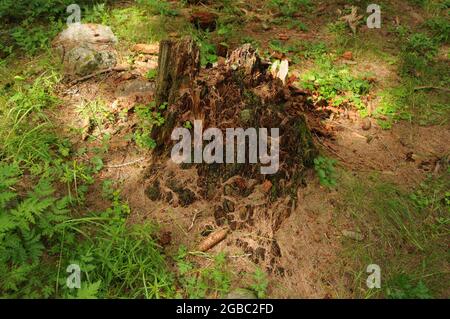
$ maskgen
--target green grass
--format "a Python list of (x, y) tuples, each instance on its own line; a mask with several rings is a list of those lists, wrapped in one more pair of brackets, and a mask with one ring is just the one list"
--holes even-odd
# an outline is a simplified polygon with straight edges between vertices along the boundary
[(311, 10), (312, 6), (312, 4), (310, 0), (272, 0), (268, 1), (269, 6), (275, 9), (280, 12), (283, 16), (287, 17), (291, 17), (298, 13), (302, 10)]
[[(231, 274), (226, 266), (226, 258), (225, 254), (221, 253), (212, 258), (212, 262), (211, 266), (201, 268), (195, 263), (189, 260), (189, 253), (185, 246), (181, 246), (178, 251), (177, 256), (175, 256), (178, 278), (180, 284), (183, 289), (183, 292), (179, 292), (179, 297), (196, 299), (210, 297), (224, 297), (229, 292), (231, 283)], [(211, 257), (206, 254), (205, 257)], [(191, 252), (191, 254), (195, 254), (195, 252)]]
[[(224, 297), (229, 292), (234, 275), (227, 265), (227, 257), (222, 254), (216, 256), (190, 251), (183, 247), (173, 256), (157, 243), (158, 224), (129, 225), (131, 209), (113, 180), (101, 181), (99, 174), (104, 166), (103, 159), (108, 150), (109, 136), (103, 133), (105, 126), (116, 121), (102, 100), (88, 102), (78, 109), (80, 117), (88, 118), (99, 134), (90, 134), (101, 146), (77, 149), (60, 132), (48, 115), (61, 103), (54, 92), (62, 77), (49, 50), (50, 41), (65, 25), (67, 1), (38, 0), (34, 2), (5, 0), (0, 5), (0, 17), (5, 23), (5, 32), (0, 33), (0, 287), (2, 297), (23, 298), (117, 298)], [(407, 192), (394, 185), (381, 180), (379, 176), (356, 177), (346, 173), (336, 177), (333, 161), (320, 157), (314, 164), (323, 185), (340, 187), (345, 193), (339, 210), (351, 215), (356, 230), (365, 235), (362, 242), (344, 239), (346, 269), (354, 275), (354, 290), (357, 297), (421, 298), (448, 297), (448, 242), (450, 197), (449, 172), (438, 178), (430, 178), (412, 192)], [(446, 125), (450, 116), (448, 94), (438, 89), (415, 89), (420, 86), (449, 87), (448, 60), (439, 57), (439, 52), (448, 41), (448, 21), (442, 1), (415, 1), (433, 17), (415, 28), (404, 25), (390, 30), (392, 43), (373, 32), (352, 34), (345, 24), (337, 22), (334, 15), (326, 33), (332, 37), (331, 41), (269, 41), (270, 49), (287, 55), (293, 62), (314, 61), (313, 69), (303, 74), (302, 84), (315, 92), (318, 98), (336, 106), (353, 106), (365, 113), (361, 97), (372, 90), (362, 74), (355, 74), (352, 66), (341, 67), (335, 61), (343, 52), (351, 50), (359, 63), (364, 63), (364, 57), (373, 54), (396, 67), (401, 82), (378, 89), (381, 102), (374, 116), (384, 128), (390, 128), (396, 121), (406, 120), (423, 125)], [(246, 36), (246, 23), (251, 20), (230, 1), (223, 1), (216, 9), (220, 15), (216, 31), (199, 31), (179, 15), (178, 3), (158, 0), (140, 0), (128, 6), (81, 2), (83, 22), (109, 24), (119, 39), (119, 49), (128, 49), (132, 44), (156, 42), (173, 33), (193, 35), (202, 50), (202, 66), (217, 61), (216, 46), (222, 42), (231, 48), (243, 42), (261, 43)], [(269, 7), (282, 15), (272, 22), (278, 27), (307, 32), (305, 13), (311, 13), (312, 2), (303, 0), (271, 0)], [(138, 145), (146, 149), (154, 147), (154, 141), (149, 138), (152, 126), (165, 124), (158, 107), (149, 105), (135, 107), (138, 121), (133, 138)], [(365, 284), (367, 264), (380, 264), (382, 272), (382, 290), (368, 290)], [(86, 205), (86, 196), (100, 182), (104, 200), (110, 207), (101, 211), (91, 211)], [(80, 264), (82, 272), (82, 288), (76, 291), (68, 289), (65, 284), (67, 266), (72, 263)], [(249, 286), (261, 299), (267, 296), (268, 278), (262, 270), (256, 270)], [(388, 6), (381, 9), (390, 16), (395, 12)], [(199, 263), (197, 258), (206, 258), (207, 263)], [(152, 71), (147, 78), (155, 79)]]
[(140, 5), (144, 7), (152, 14), (160, 15), (165, 16), (176, 16), (179, 14), (177, 9), (173, 7), (173, 3), (169, 3), (168, 1), (162, 0), (136, 0), (136, 2)]
[(49, 161), (54, 153), (53, 144), (57, 144), (57, 137), (53, 134), (52, 125), (47, 116), (44, 110), (56, 106), (57, 100), (52, 93), (52, 87), (59, 79), (58, 74), (52, 70), (49, 71), (37, 77), (34, 81), (30, 81), (20, 76), (16, 76), (13, 82), (9, 82), (1, 88), (2, 92), (2, 97), (0, 100), (0, 119), (2, 126), (0, 133), (0, 153), (3, 158), (10, 159), (20, 162), (26, 162), (31, 165), (35, 160), (44, 160)]
[[(390, 129), (393, 124), (401, 120), (406, 120), (423, 126), (434, 125), (447, 125), (450, 117), (450, 101), (447, 92), (440, 90), (439, 82), (436, 86), (439, 89), (434, 89), (432, 84), (430, 89), (416, 89), (427, 86), (423, 81), (418, 82), (417, 79), (405, 77), (402, 84), (394, 87), (389, 87), (379, 91), (378, 94), (380, 101), (373, 115), (377, 120), (379, 125), (385, 129)], [(434, 71), (430, 77), (437, 74), (438, 71)]]
[[(338, 20), (328, 24), (327, 33), (332, 39), (329, 51), (332, 57), (340, 56), (344, 51), (351, 51), (359, 64), (374, 60), (386, 62), (386, 69), (396, 68), (396, 72), (400, 78), (400, 82), (393, 83), (391, 79), (381, 79), (374, 89), (374, 93), (378, 95), (379, 101), (373, 114), (382, 128), (389, 129), (398, 121), (405, 120), (422, 125), (446, 125), (450, 115), (448, 93), (440, 88), (447, 88), (450, 83), (450, 74), (448, 68), (448, 59), (438, 58), (438, 52), (442, 45), (448, 42), (448, 34), (449, 30), (445, 10), (426, 1), (426, 10), (432, 13), (432, 17), (420, 25), (410, 27), (404, 23), (396, 27), (386, 26), (396, 35), (387, 41), (385, 34), (372, 30), (356, 32), (356, 36), (349, 31), (347, 26)], [(341, 94), (335, 88), (339, 87), (341, 79), (332, 75), (312, 75), (310, 82), (306, 77), (306, 84), (313, 84), (316, 79), (324, 78), (314, 86), (326, 100), (338, 96), (337, 104), (341, 101)], [(384, 11), (388, 17), (395, 14), (394, 6), (384, 3)], [(316, 71), (322, 63), (319, 59), (316, 63)], [(355, 107), (364, 108), (358, 100)], [(353, 67), (348, 67), (349, 71), (354, 75)], [(362, 115), (365, 115), (364, 109)]]
[[(356, 229), (365, 235), (361, 242), (344, 239), (345, 253), (343, 257), (346, 261), (351, 260), (353, 264), (351, 268), (345, 267), (346, 271), (352, 272), (354, 277), (354, 289), (356, 296), (362, 297), (381, 296), (393, 298), (406, 298), (445, 297), (447, 293), (447, 283), (450, 275), (447, 269), (450, 208), (448, 197), (450, 186), (450, 170), (438, 178), (430, 178), (412, 192), (406, 192), (391, 184), (383, 181), (377, 176), (354, 177), (344, 172), (339, 184), (345, 191), (340, 211), (348, 213), (354, 221)], [(380, 290), (366, 288), (365, 281), (367, 277), (365, 270), (368, 264), (378, 264), (381, 268), (382, 281)]]
[[(20, 298), (170, 298), (181, 296), (195, 298), (226, 294), (229, 290), (231, 277), (225, 266), (226, 256), (217, 256), (214, 266), (203, 268), (178, 256), (166, 256), (156, 241), (157, 225), (128, 225), (127, 218), (131, 211), (127, 203), (121, 199), (120, 192), (112, 181), (106, 181), (102, 187), (103, 199), (111, 204), (105, 211), (90, 211), (86, 206), (86, 196), (104, 166), (102, 158), (108, 150), (108, 138), (102, 132), (106, 124), (114, 121), (104, 102), (96, 100), (81, 105), (78, 109), (79, 115), (89, 120), (101, 133), (95, 138), (101, 141), (100, 147), (74, 149), (68, 139), (59, 136), (47, 113), (59, 103), (52, 89), (61, 79), (56, 69), (51, 68), (32, 76), (35, 72), (26, 68), (18, 75), (5, 78), (1, 88), (0, 117), (3, 125), (0, 130), (1, 147), (0, 153), (0, 288), (3, 297)], [(140, 123), (137, 129), (142, 137), (147, 136), (154, 125), (162, 125), (164, 121), (159, 112), (167, 106), (136, 106)], [(73, 290), (66, 287), (66, 267), (70, 264), (78, 264), (81, 269), (81, 289)], [(180, 263), (193, 266), (190, 271), (174, 273), (171, 268), (172, 257)], [(31, 67), (40, 67), (40, 63), (31, 63)]]

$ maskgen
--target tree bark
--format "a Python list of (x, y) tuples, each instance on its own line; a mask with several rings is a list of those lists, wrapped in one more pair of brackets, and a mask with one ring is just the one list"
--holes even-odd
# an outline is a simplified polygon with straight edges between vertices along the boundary
[(160, 155), (164, 150), (167, 140), (170, 140), (170, 136), (174, 126), (177, 113), (172, 107), (186, 91), (191, 92), (194, 85), (195, 80), (200, 70), (200, 51), (194, 40), (187, 38), (180, 40), (165, 40), (161, 41), (159, 50), (158, 67), (156, 82), (155, 102), (157, 107), (161, 106), (162, 104), (167, 103), (167, 107), (165, 112), (166, 121), (164, 125), (159, 127), (152, 128), (152, 137), (156, 142), (157, 146), (155, 152)]
[(158, 65), (158, 72), (156, 82), (156, 88), (155, 101), (157, 106), (167, 102), (170, 105), (175, 103), (178, 99), (182, 90), (191, 87), (200, 70), (200, 54), (199, 49), (195, 42), (191, 39), (184, 39), (180, 40), (164, 40), (160, 42)]

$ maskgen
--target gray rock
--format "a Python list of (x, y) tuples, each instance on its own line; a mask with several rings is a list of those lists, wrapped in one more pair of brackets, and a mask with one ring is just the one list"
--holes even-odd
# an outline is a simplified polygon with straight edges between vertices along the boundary
[(76, 74), (82, 76), (90, 74), (96, 71), (96, 70), (113, 67), (115, 66), (117, 62), (115, 54), (111, 52), (105, 51), (101, 52), (91, 49), (84, 47), (77, 47), (69, 51), (65, 58), (65, 71), (71, 74)]
[(56, 37), (52, 43), (52, 45), (60, 57), (63, 64), (65, 73), (69, 75), (73, 75), (84, 76), (92, 73), (97, 70), (113, 67), (117, 64), (117, 54), (115, 47), (117, 40), (110, 28), (106, 26), (95, 24), (89, 24), (73, 23)]

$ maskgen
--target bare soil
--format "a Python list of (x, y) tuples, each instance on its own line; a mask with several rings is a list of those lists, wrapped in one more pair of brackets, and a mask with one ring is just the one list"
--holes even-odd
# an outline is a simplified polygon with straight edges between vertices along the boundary
[[(90, 146), (99, 145), (98, 141), (83, 140), (81, 135), (72, 133), (86, 130), (86, 122), (81, 120), (76, 110), (80, 103), (98, 98), (105, 101), (109, 112), (117, 116), (115, 122), (105, 126), (105, 131), (111, 134), (110, 148), (104, 159), (105, 167), (99, 174), (99, 180), (112, 179), (121, 184), (122, 194), (131, 209), (130, 223), (153, 221), (160, 225), (160, 232), (165, 249), (172, 251), (182, 244), (193, 250), (213, 230), (222, 227), (217, 207), (226, 205), (237, 224), (225, 239), (208, 252), (213, 253), (223, 251), (228, 254), (231, 268), (236, 276), (235, 286), (246, 278), (244, 274), (252, 272), (256, 264), (269, 272), (271, 281), (269, 296), (279, 298), (294, 298), (299, 297), (318, 298), (347, 297), (351, 295), (350, 279), (336, 272), (335, 265), (341, 249), (342, 230), (351, 228), (352, 222), (348, 216), (336, 214), (335, 205), (342, 194), (337, 190), (331, 191), (320, 186), (312, 170), (307, 171), (303, 185), (298, 188), (296, 199), (286, 196), (269, 203), (262, 181), (246, 180), (252, 191), (244, 196), (238, 190), (229, 194), (222, 193), (210, 200), (204, 200), (195, 187), (189, 188), (196, 200), (184, 202), (180, 194), (167, 186), (167, 180), (175, 181), (179, 185), (197, 185), (199, 176), (194, 168), (181, 170), (171, 162), (162, 163), (149, 152), (142, 151), (124, 137), (132, 133), (137, 121), (133, 108), (136, 103), (145, 104), (153, 100), (153, 83), (145, 79), (146, 72), (155, 66), (155, 56), (147, 56), (130, 71), (118, 73), (108, 73), (75, 85), (63, 85), (59, 88), (60, 96), (64, 101), (53, 116), (63, 132), (76, 146)], [(361, 174), (377, 172), (398, 185), (411, 188), (421, 182), (429, 173), (439, 173), (439, 160), (450, 153), (450, 131), (448, 127), (436, 126), (424, 127), (406, 122), (397, 123), (391, 130), (382, 130), (373, 119), (368, 130), (362, 128), (363, 120), (353, 111), (342, 117), (320, 121), (314, 109), (307, 116), (310, 127), (317, 128), (314, 138), (316, 145), (331, 156), (337, 158), (344, 168)], [(97, 181), (88, 194), (88, 206), (93, 210), (104, 209), (107, 204), (100, 199), (101, 185)], [(360, 63), (358, 67), (382, 73), (381, 77), (396, 81), (392, 68), (386, 64)], [(270, 38), (266, 33), (275, 34), (282, 32), (276, 29), (265, 31), (259, 29), (261, 17), (256, 17), (255, 28), (249, 28), (249, 34), (264, 41)], [(171, 194), (171, 198), (163, 197), (150, 200), (148, 189), (156, 179), (161, 180), (162, 194)], [(310, 39), (317, 38), (317, 30), (313, 29), (309, 32), (284, 31), (290, 37)], [(119, 119), (119, 113), (127, 114), (126, 119)], [(238, 176), (226, 183), (234, 185)], [(197, 257), (199, 263), (207, 263), (202, 257)], [(411, 12), (412, 19), (420, 18)]]

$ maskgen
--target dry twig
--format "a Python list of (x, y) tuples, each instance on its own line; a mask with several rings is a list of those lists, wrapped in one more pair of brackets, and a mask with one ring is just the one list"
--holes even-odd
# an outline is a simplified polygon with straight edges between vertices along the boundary
[(70, 84), (72, 86), (76, 84), (87, 80), (98, 75), (105, 73), (117, 71), (115, 72), (119, 72), (126, 71), (130, 68), (122, 66), (117, 66), (119, 67), (116, 67), (100, 70), (91, 74), (81, 77), (72, 81)]

